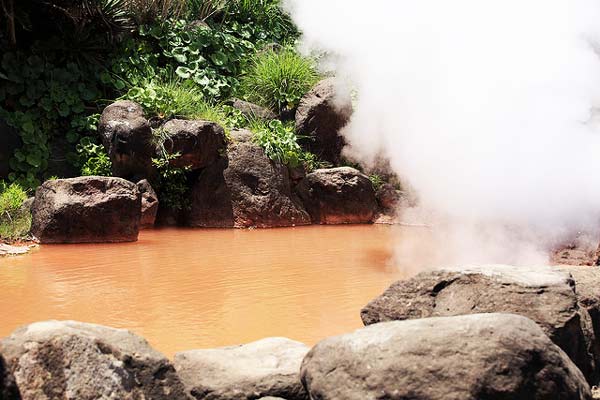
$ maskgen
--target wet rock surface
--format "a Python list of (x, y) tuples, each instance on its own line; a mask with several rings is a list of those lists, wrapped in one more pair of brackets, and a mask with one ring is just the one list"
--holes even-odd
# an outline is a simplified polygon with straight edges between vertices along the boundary
[(319, 169), (307, 175), (298, 185), (296, 189), (299, 196), (310, 215), (313, 223), (318, 224), (339, 224), (368, 223), (372, 222), (377, 210), (377, 202), (372, 184), (368, 177), (357, 170), (349, 167), (342, 167), (330, 169)]
[(152, 162), (152, 158), (155, 154), (156, 148), (153, 138), (152, 130), (149, 123), (144, 116), (143, 108), (138, 104), (130, 101), (120, 100), (106, 107), (101, 116), (98, 128), (103, 144), (111, 159), (113, 175), (133, 180), (137, 180), (151, 177), (154, 173)]
[(141, 213), (141, 196), (135, 184), (120, 178), (104, 177), (80, 177), (78, 178), (51, 180), (47, 181), (37, 189), (32, 209), (32, 234), (39, 239), (41, 243), (69, 243), (124, 242), (137, 240), (139, 229)]
[(159, 202), (158, 197), (151, 185), (147, 180), (142, 180), (136, 184), (141, 196), (141, 213), (140, 228), (149, 228), (154, 227), (159, 207)]
[(280, 397), (290, 400), (301, 400), (309, 399), (300, 382), (299, 371), (302, 360), (308, 351), (308, 347), (298, 342), (283, 338), (269, 338), (244, 345), (205, 350), (193, 350), (179, 353), (175, 355), (174, 363), (178, 373), (192, 397), (199, 400), (250, 400), (262, 398), (269, 396)]
[(179, 154), (179, 156), (169, 161), (170, 165), (176, 168), (189, 168), (193, 170), (204, 168), (212, 164), (217, 161), (225, 150), (226, 146), (226, 140), (224, 128), (213, 122), (194, 120), (183, 120), (175, 119), (168, 122), (161, 128), (165, 130), (169, 137), (164, 144), (166, 150), (171, 154)]
[(320, 82), (308, 93), (301, 99), (295, 115), (296, 131), (299, 136), (308, 138), (302, 141), (304, 147), (318, 156), (322, 159), (335, 164), (339, 163), (341, 159), (341, 151), (346, 143), (340, 133), (341, 129), (348, 123), (352, 114), (352, 100), (349, 94), (343, 96), (336, 88), (336, 82), (334, 78), (328, 78)]
[(591, 399), (590, 388), (582, 374), (560, 348), (552, 343), (539, 326), (525, 317), (507, 314), (477, 314), (473, 315), (389, 322), (373, 325), (350, 334), (326, 339), (316, 345), (304, 359), (301, 370), (301, 378), (312, 399), (333, 400), (395, 399), (400, 400), (459, 400), (504, 399), (508, 400)]
[(192, 205), (188, 220), (190, 225), (196, 227), (257, 227), (261, 228), (305, 225), (310, 223), (310, 219), (299, 200), (292, 191), (288, 170), (284, 165), (272, 161), (267, 157), (262, 148), (252, 142), (252, 134), (247, 131), (232, 131), (232, 143), (228, 146), (227, 157), (201, 171), (192, 189)]
[(595, 354), (589, 350), (597, 343), (596, 339), (584, 325), (586, 316), (582, 316), (575, 288), (575, 282), (569, 273), (548, 267), (479, 266), (463, 268), (455, 270), (441, 270), (421, 273), (410, 279), (394, 283), (380, 296), (369, 303), (361, 312), (361, 317), (366, 326), (384, 321), (495, 312), (520, 314), (527, 317), (538, 323), (554, 343), (561, 347), (581, 370), (591, 383), (597, 382), (599, 378)]
[(187, 399), (184, 388), (171, 363), (163, 356), (151, 348), (145, 340), (128, 331), (70, 321), (49, 321), (28, 325), (16, 331), (9, 337), (0, 342), (0, 351), (4, 358), (7, 368), (14, 377), (14, 381), (22, 399), (27, 400), (57, 399), (74, 400), (113, 399), (133, 400), (142, 399)]

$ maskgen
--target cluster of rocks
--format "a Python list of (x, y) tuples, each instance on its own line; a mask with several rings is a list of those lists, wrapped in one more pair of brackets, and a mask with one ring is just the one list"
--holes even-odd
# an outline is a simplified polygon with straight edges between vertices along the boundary
[[(250, 131), (234, 130), (227, 136), (223, 128), (214, 122), (173, 119), (154, 129), (145, 117), (141, 106), (131, 101), (118, 101), (105, 108), (100, 120), (99, 133), (111, 160), (113, 177), (84, 177), (47, 181), (37, 190), (32, 208), (33, 218), (32, 233), (43, 243), (116, 242), (136, 240), (140, 228), (151, 227), (155, 224), (213, 228), (281, 227), (320, 224), (372, 223), (379, 211), (393, 209), (399, 196), (393, 187), (377, 193), (367, 176), (354, 168), (344, 167), (317, 170), (306, 174), (303, 169), (292, 168), (270, 159), (262, 148), (254, 142)], [(337, 96), (333, 79), (325, 79), (303, 98), (296, 113), (297, 134), (306, 139), (305, 147), (323, 158), (337, 164), (344, 144), (340, 131), (348, 121), (352, 112), (351, 97)], [(169, 159), (170, 166), (187, 170), (189, 208), (174, 210), (160, 204), (151, 184), (157, 177), (157, 171), (151, 160), (161, 151), (177, 156)], [(232, 104), (243, 113), (254, 118), (272, 119), (276, 117), (273, 113), (247, 102), (236, 100)]]
[(268, 338), (244, 345), (213, 349), (183, 351), (170, 361), (150, 347), (146, 341), (128, 331), (69, 321), (53, 321), (30, 324), (0, 342), (0, 398), (7, 400), (25, 399), (159, 399), (250, 400), (262, 399), (305, 400), (311, 399), (336, 400), (393, 399), (402, 400), (454, 400), (509, 399), (513, 400), (592, 399), (591, 387), (600, 381), (600, 295), (596, 289), (600, 281), (600, 270), (591, 267), (559, 268), (534, 268), (499, 266), (488, 266), (430, 271), (394, 284), (362, 310), (361, 315), (367, 326), (352, 333), (325, 339), (312, 348), (286, 338)]

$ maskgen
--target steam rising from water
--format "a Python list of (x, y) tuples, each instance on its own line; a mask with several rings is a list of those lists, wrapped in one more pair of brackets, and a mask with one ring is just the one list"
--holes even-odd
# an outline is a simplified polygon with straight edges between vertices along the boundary
[[(359, 93), (355, 115), (344, 133), (350, 144), (349, 153), (367, 163), (377, 154), (382, 153), (390, 158), (393, 169), (417, 191), (422, 206), (444, 220), (446, 226), (474, 227), (458, 247), (476, 248), (496, 262), (519, 262), (505, 257), (508, 244), (491, 240), (501, 256), (477, 243), (481, 232), (502, 231), (502, 241), (506, 240), (506, 231), (518, 232), (520, 244), (524, 236), (533, 238), (529, 243), (540, 243), (539, 237), (552, 238), (568, 231), (599, 226), (600, 202), (600, 133), (591, 111), (600, 105), (600, 59), (594, 50), (600, 39), (600, 1), (593, 0), (325, 0), (289, 0), (288, 7), (304, 35), (304, 46), (329, 53), (327, 60), (338, 74), (350, 80)], [(531, 251), (529, 245), (511, 254)]]

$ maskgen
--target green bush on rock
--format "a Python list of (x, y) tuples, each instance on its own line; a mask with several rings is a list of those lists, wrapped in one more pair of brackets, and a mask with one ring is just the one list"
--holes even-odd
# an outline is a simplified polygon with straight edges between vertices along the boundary
[(17, 239), (25, 236), (29, 231), (31, 224), (31, 212), (22, 205), (27, 198), (27, 193), (21, 186), (15, 183), (8, 185), (0, 180), (0, 239), (9, 240)]

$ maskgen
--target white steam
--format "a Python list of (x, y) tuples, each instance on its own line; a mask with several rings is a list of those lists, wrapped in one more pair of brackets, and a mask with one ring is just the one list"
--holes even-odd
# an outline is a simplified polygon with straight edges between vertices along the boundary
[(597, 226), (600, 212), (600, 133), (591, 111), (600, 106), (600, 59), (595, 50), (600, 38), (600, 0), (290, 0), (287, 6), (304, 34), (303, 43), (310, 48), (328, 52), (338, 75), (350, 79), (359, 94), (355, 115), (345, 132), (352, 153), (367, 162), (381, 151), (390, 158), (393, 169), (415, 189), (423, 206), (452, 220), (551, 231)]

